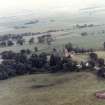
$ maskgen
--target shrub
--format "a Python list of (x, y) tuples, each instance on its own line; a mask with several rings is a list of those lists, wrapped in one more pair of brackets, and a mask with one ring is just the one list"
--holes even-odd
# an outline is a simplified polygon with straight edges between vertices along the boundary
[(0, 67), (0, 80), (3, 80), (8, 78), (8, 73), (6, 71), (6, 67), (5, 66), (1, 64)]
[(32, 37), (31, 39), (30, 37), (29, 44), (33, 44), (34, 42), (34, 37)]
[(105, 64), (104, 59), (100, 58), (97, 60), (97, 62), (99, 66), (100, 67), (104, 66), (104, 62)]
[(36, 52), (38, 52), (38, 47), (35, 47), (34, 50)]
[(18, 75), (23, 75), (29, 72), (27, 71), (26, 66), (26, 65), (22, 63), (17, 63), (16, 65), (15, 63), (15, 68), (17, 76)]
[(105, 68), (100, 68), (97, 73), (98, 77), (100, 77), (105, 78)]
[(83, 32), (82, 31), (81, 36), (87, 36), (89, 34), (87, 32)]
[(28, 60), (26, 55), (22, 53), (18, 53), (15, 58), (16, 63), (27, 63), (27, 59)]
[(14, 61), (16, 60), (8, 59), (7, 60), (3, 60), (2, 63), (2, 64), (7, 65), (11, 65), (16, 62)]
[(6, 65), (6, 71), (8, 75), (9, 78), (12, 77), (16, 76), (16, 70), (12, 68), (12, 67), (8, 65), (7, 67)]
[(14, 59), (16, 57), (16, 53), (15, 53), (11, 51), (5, 51), (1, 53), (2, 59)]
[(52, 54), (50, 58), (50, 66), (55, 66), (56, 64), (56, 60), (53, 54)]
[(97, 61), (98, 57), (98, 55), (97, 54), (93, 52), (94, 53), (90, 53), (89, 56), (91, 60)]
[(7, 43), (8, 46), (13, 46), (15, 44), (13, 42), (9, 40)]
[(65, 45), (65, 47), (68, 51), (68, 52), (72, 51), (73, 47), (72, 43), (69, 43)]
[(26, 54), (29, 54), (27, 55), (31, 54), (31, 50), (30, 49), (26, 49)]
[(47, 54), (45, 53), (41, 53), (39, 56), (39, 67), (43, 67), (47, 62)]
[(37, 68), (38, 66), (38, 55), (34, 54), (33, 53), (29, 60), (30, 64), (32, 67), (33, 68)]
[(31, 74), (35, 74), (37, 72), (37, 68), (31, 68), (28, 73)]

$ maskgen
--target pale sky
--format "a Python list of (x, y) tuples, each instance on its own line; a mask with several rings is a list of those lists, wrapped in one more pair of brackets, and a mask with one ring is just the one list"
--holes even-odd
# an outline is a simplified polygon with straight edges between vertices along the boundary
[(105, 8), (105, 0), (0, 0), (0, 16), (4, 16), (17, 14), (17, 13), (21, 12), (21, 13), (25, 11), (27, 12), (27, 10), (30, 10), (36, 13), (48, 13), (63, 12), (67, 12), (74, 13), (78, 11), (79, 9), (98, 6), (104, 6)]

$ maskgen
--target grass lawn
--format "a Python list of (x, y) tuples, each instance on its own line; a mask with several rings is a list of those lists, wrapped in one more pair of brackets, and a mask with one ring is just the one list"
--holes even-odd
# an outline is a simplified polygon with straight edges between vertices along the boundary
[(101, 90), (105, 90), (105, 80), (99, 80), (94, 74), (87, 72), (81, 72), (79, 73), (75, 73), (57, 74), (39, 74), (27, 76), (22, 76), (18, 77), (3, 81), (0, 81), (0, 105), (105, 105), (105, 100), (100, 100), (95, 97), (95, 92)]

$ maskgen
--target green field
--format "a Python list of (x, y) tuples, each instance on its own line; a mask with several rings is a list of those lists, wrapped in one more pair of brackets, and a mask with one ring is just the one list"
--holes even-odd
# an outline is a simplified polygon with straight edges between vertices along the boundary
[[(53, 47), (60, 49), (63, 49), (61, 48), (65, 46), (64, 45), (70, 42), (76, 47), (85, 48), (101, 49), (103, 49), (103, 44), (105, 41), (105, 33), (103, 31), (105, 31), (104, 29), (105, 27), (105, 25), (99, 25), (101, 26), (97, 26), (85, 28), (81, 29), (75, 28), (74, 29), (70, 27), (71, 28), (67, 30), (66, 27), (64, 31), (56, 32), (52, 32), (51, 34), (55, 39), (55, 41), (51, 44), (53, 45), (49, 46), (46, 44), (41, 44), (35, 43), (31, 45), (30, 45), (27, 43), (22, 46), (17, 45), (12, 47), (6, 47), (2, 48), (1, 46), (0, 51), (1, 52), (7, 50), (20, 51), (21, 49), (25, 49), (29, 48), (29, 49), (33, 50), (36, 45), (39, 49), (41, 53), (43, 51), (45, 52), (52, 51), (50, 50), (54, 48)], [(86, 36), (81, 36), (82, 31), (83, 32), (87, 32), (89, 34)], [(31, 36), (27, 38), (25, 39), (27, 39), (31, 37), (33, 36)]]
[(0, 81), (0, 105), (105, 105), (105, 100), (101, 100), (96, 98), (95, 96), (95, 92), (105, 89), (105, 81), (103, 80), (99, 80), (96, 76), (95, 74), (87, 72), (83, 72), (79, 73), (75, 73), (59, 74), (39, 74), (27, 76), (22, 76), (3, 81)]
[[(89, 54), (78, 54), (74, 56), (74, 60), (75, 60), (79, 62), (83, 61), (87, 61), (87, 60), (89, 56)], [(102, 58), (105, 59), (105, 51), (98, 51), (94, 52), (98, 55), (98, 58)]]

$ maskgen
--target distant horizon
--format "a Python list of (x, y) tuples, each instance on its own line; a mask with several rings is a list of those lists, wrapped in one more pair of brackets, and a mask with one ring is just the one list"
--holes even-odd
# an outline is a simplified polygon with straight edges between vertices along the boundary
[[(29, 26), (28, 28), (20, 30), (21, 31), (25, 30), (27, 31), (32, 28), (34, 29), (32, 30), (40, 30), (40, 27), (47, 28), (53, 28), (57, 25), (64, 27), (69, 26), (72, 24), (83, 23), (99, 23), (99, 22), (103, 24), (104, 23), (105, 13), (105, 0), (37, 0), (39, 1), (35, 0), (0, 0), (0, 33), (3, 32), (7, 32), (18, 31), (13, 27), (24, 27), (24, 23), (28, 22), (29, 21), (39, 20), (41, 21), (37, 24), (32, 25), (34, 26)], [(53, 24), (53, 23), (48, 24), (50, 19), (55, 20), (57, 21)]]
[(85, 9), (92, 8), (98, 8), (96, 7), (101, 8), (99, 7), (104, 8), (105, 6), (105, 1), (103, 0), (37, 0), (39, 1), (35, 0), (0, 0), (0, 17), (5, 17), (17, 15), (23, 14), (29, 12), (27, 13), (32, 12), (33, 12), (37, 15), (35, 16), (51, 15), (61, 13), (77, 14), (81, 11), (80, 10), (87, 8)]

